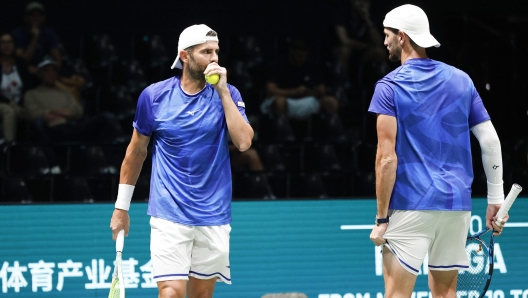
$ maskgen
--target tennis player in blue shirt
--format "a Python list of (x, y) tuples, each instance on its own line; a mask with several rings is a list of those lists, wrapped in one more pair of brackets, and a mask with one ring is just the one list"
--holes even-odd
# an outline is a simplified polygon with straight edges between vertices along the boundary
[[(121, 229), (128, 235), (130, 223), (128, 212), (134, 187), (147, 153), (147, 146), (151, 138), (153, 143), (153, 160), (148, 213), (151, 217), (151, 255), (154, 279), (158, 283), (159, 297), (212, 297), (216, 280), (230, 284), (229, 241), (231, 214), (232, 183), (229, 157), (228, 138), (242, 152), (251, 146), (253, 132), (245, 114), (245, 106), (238, 90), (227, 83), (227, 70), (218, 64), (219, 43), (217, 33), (207, 26), (202, 24), (187, 27), (179, 37), (178, 54), (172, 68), (183, 68), (182, 77), (174, 77), (151, 85), (144, 90), (139, 98), (134, 123), (134, 131), (121, 168), (119, 191), (110, 225), (114, 240)], [(217, 84), (206, 83), (204, 76), (213, 74), (221, 76)]]
[(411, 297), (417, 276), (425, 256), (429, 253), (429, 286), (433, 297), (456, 297), (456, 284), (458, 271), (469, 267), (469, 262), (465, 248), (471, 214), (471, 188), (473, 177), (470, 141), (470, 130), (476, 137), (482, 150), (482, 160), (488, 183), (488, 205), (486, 215), (486, 226), (497, 230), (496, 235), (501, 233), (503, 227), (494, 225), (496, 214), (504, 200), (501, 147), (499, 139), (481, 99), (468, 75), (459, 69), (428, 58), (425, 48), (441, 46), (430, 33), (428, 19), (424, 11), (415, 5), (404, 5), (394, 9), (387, 14), (384, 21), (385, 45), (389, 52), (389, 60), (400, 61), (402, 65), (377, 82), (369, 111), (377, 115), (378, 143), (376, 161), (376, 186), (377, 206), (376, 225), (369, 236), (376, 245), (383, 245), (383, 260), (386, 297)]

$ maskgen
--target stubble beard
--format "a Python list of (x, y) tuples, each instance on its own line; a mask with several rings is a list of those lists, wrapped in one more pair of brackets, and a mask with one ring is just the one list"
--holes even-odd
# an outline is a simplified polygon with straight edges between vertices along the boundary
[(202, 70), (200, 66), (190, 53), (189, 58), (189, 66), (187, 69), (187, 73), (192, 79), (201, 81), (205, 81), (205, 78), (203, 72), (205, 71), (205, 67), (204, 66)]
[(398, 40), (395, 35), (392, 41), (393, 46), (389, 49), (389, 60), (393, 62), (397, 62), (401, 60), (401, 55), (402, 49), (398, 42)]
[(392, 50), (389, 50), (389, 60), (393, 62), (397, 62), (401, 60), (401, 48), (396, 48)]

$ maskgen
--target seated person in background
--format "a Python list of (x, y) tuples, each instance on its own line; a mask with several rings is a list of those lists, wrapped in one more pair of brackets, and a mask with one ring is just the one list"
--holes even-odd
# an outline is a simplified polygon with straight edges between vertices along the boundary
[[(87, 85), (87, 79), (82, 75), (87, 75), (87, 69), (82, 66), (76, 61), (71, 60), (63, 45), (59, 43), (59, 52), (63, 60), (63, 62), (60, 68), (58, 76), (56, 81), (56, 85), (58, 89), (69, 92), (75, 97), (78, 103), (82, 106), (84, 105), (81, 95), (81, 89)], [(79, 72), (79, 70), (84, 72), (85, 73)]]
[(16, 49), (15, 54), (19, 57), (23, 58), (28, 63), (30, 72), (34, 75), (37, 71), (37, 65), (43, 60), (45, 56), (51, 56), (57, 63), (60, 67), (62, 61), (59, 49), (59, 38), (55, 31), (48, 27), (43, 26), (46, 19), (44, 6), (38, 2), (32, 2), (26, 5), (24, 19), (25, 26), (18, 28), (13, 31), (13, 35)]
[[(54, 60), (48, 59), (39, 64), (37, 73), (43, 83), (40, 86), (27, 92), (24, 97), (24, 104), (33, 122), (34, 136), (37, 142), (48, 143), (55, 141), (103, 141), (108, 142), (119, 141), (122, 135), (120, 126), (115, 117), (109, 113), (101, 113), (87, 119), (81, 119), (83, 115), (83, 110), (72, 94), (68, 92), (60, 90), (56, 87), (56, 83), (58, 71), (58, 65)], [(45, 153), (50, 164), (57, 165), (56, 159), (50, 150), (45, 149)]]
[(68, 92), (72, 94), (78, 103), (82, 105), (81, 91), (80, 90), (86, 83), (85, 79), (81, 76), (77, 74), (72, 74), (68, 76), (59, 76), (56, 82), (56, 87), (60, 90)]
[(243, 168), (247, 169), (253, 172), (261, 172), (261, 177), (266, 185), (267, 190), (268, 194), (263, 199), (276, 199), (276, 198), (268, 182), (267, 176), (264, 172), (264, 167), (261, 161), (258, 153), (255, 148), (249, 148), (248, 150), (241, 152), (232, 144), (229, 144), (230, 160), (232, 169)]
[(339, 45), (335, 50), (336, 58), (341, 71), (347, 79), (349, 78), (352, 71), (356, 71), (360, 64), (371, 62), (377, 62), (381, 63), (385, 61), (386, 55), (383, 45), (383, 36), (381, 30), (376, 28), (371, 18), (370, 7), (370, 0), (341, 0), (336, 10), (335, 21), (334, 26)]
[(17, 124), (20, 119), (28, 119), (29, 115), (25, 111), (22, 106), (22, 99), (25, 91), (31, 87), (31, 78), (24, 60), (14, 56), (14, 42), (10, 33), (0, 33), (0, 63), (2, 72), (0, 78), (0, 118), (2, 122), (3, 137), (0, 135), (0, 144), (13, 142), (16, 138)]
[(322, 112), (328, 119), (328, 127), (327, 131), (335, 136), (341, 137), (343, 129), (338, 114), (338, 103), (337, 99), (326, 94), (325, 86), (323, 82), (322, 72), (309, 54), (308, 46), (304, 40), (298, 39), (293, 41), (289, 45), (288, 56), (284, 57), (280, 57), (273, 63), (268, 75), (266, 86), (266, 90), (268, 97), (261, 105), (261, 110), (263, 114), (272, 114), (276, 116), (275, 123), (276, 127), (275, 131), (278, 141), (287, 140), (291, 140), (291, 129), (287, 123), (286, 117), (298, 120), (305, 120), (310, 118), (314, 114)]

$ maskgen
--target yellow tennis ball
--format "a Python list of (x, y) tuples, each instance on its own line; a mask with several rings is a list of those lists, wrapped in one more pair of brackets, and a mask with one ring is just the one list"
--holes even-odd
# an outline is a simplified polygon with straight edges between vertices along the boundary
[(213, 74), (211, 75), (206, 75), (205, 78), (206, 82), (208, 82), (210, 84), (214, 84), (218, 83), (218, 82), (220, 78), (218, 74)]

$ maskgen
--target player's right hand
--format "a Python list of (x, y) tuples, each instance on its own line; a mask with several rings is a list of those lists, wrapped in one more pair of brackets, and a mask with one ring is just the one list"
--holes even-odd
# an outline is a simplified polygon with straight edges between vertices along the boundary
[(493, 231), (494, 231), (494, 236), (499, 236), (502, 232), (504, 225), (507, 221), (509, 217), (507, 214), (502, 220), (502, 224), (501, 225), (497, 225), (494, 223), (498, 220), (497, 215), (497, 214), (501, 206), (500, 204), (489, 204), (486, 211), (486, 226)]
[(112, 240), (116, 240), (118, 232), (124, 229), (125, 233), (125, 236), (128, 236), (129, 231), (130, 227), (130, 218), (128, 212), (129, 211), (118, 209), (116, 208), (113, 213), (110, 223), (110, 228), (112, 231)]
[(383, 236), (388, 226), (389, 225), (385, 223), (383, 224), (375, 225), (370, 235), (370, 239), (373, 241), (376, 246), (379, 246), (384, 244), (388, 241), (387, 240), (383, 238)]

